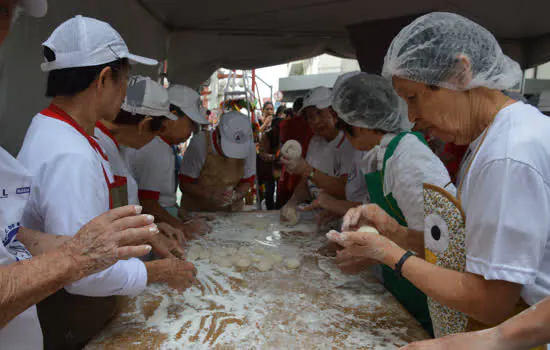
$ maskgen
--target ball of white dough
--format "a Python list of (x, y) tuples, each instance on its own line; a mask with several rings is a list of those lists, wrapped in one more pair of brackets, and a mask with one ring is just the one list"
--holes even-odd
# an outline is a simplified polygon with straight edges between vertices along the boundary
[(284, 206), (281, 210), (281, 217), (284, 221), (283, 222), (284, 225), (289, 226), (296, 226), (299, 220), (299, 214), (296, 208), (292, 206)]
[(222, 259), (220, 259), (220, 261), (218, 263), (219, 266), (222, 267), (227, 268), (232, 267), (233, 263), (232, 260), (226, 257)]
[(358, 232), (369, 233), (379, 234), (379, 231), (375, 228), (371, 226), (363, 226), (359, 228)]
[(302, 148), (299, 142), (295, 140), (289, 140), (282, 146), (281, 150), (281, 154), (285, 157), (291, 159), (293, 159), (300, 158), (302, 154)]
[(251, 265), (251, 261), (249, 259), (245, 258), (241, 258), (236, 261), (236, 266), (240, 268), (247, 268)]
[(273, 262), (273, 263), (278, 264), (282, 262), (283, 261), (283, 257), (281, 255), (277, 254), (272, 254), (270, 258)]
[(265, 255), (266, 251), (261, 247), (255, 247), (253, 250), (254, 253), (258, 255)]
[(267, 259), (262, 259), (256, 266), (259, 271), (265, 272), (271, 270), (273, 266), (271, 260)]
[(299, 267), (300, 266), (300, 262), (299, 260), (294, 258), (290, 258), (285, 261), (285, 264), (288, 269), (295, 269)]

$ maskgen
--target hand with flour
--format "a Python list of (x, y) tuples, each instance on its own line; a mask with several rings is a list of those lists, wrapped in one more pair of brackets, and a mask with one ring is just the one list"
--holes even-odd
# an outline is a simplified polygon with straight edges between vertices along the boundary
[(183, 291), (191, 287), (196, 281), (197, 270), (193, 264), (187, 261), (173, 258), (168, 258), (166, 259), (151, 261), (146, 263), (148, 276), (148, 283), (164, 283), (173, 288), (180, 291)]
[(364, 265), (382, 263), (389, 251), (398, 247), (394, 242), (379, 234), (377, 230), (371, 227), (364, 227), (361, 231), (340, 233), (333, 230), (326, 235), (328, 239), (342, 246), (344, 248), (337, 252), (337, 262), (343, 269), (352, 269), (358, 265)]

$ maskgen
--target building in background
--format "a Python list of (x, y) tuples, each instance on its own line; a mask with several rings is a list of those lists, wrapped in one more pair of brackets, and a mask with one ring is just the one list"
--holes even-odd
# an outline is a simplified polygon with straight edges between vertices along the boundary
[(348, 72), (361, 70), (357, 60), (339, 58), (331, 55), (324, 54), (310, 59), (288, 63), (288, 76), (279, 78), (279, 89), (282, 93), (283, 97), (283, 102), (292, 102), (298, 97), (305, 95), (306, 92), (314, 87), (323, 86), (331, 88), (339, 75)]

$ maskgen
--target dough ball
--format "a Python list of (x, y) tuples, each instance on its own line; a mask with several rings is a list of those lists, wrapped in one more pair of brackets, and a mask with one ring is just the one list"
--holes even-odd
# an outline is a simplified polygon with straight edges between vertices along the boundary
[(299, 267), (300, 265), (300, 261), (297, 259), (295, 258), (285, 259), (285, 266), (289, 269), (295, 269)]
[(220, 267), (229, 268), (233, 266), (233, 264), (231, 260), (227, 258), (223, 258), (225, 259), (221, 259), (218, 264)]
[(253, 250), (254, 253), (258, 255), (265, 255), (266, 251), (261, 247), (255, 247)]
[(286, 206), (281, 209), (281, 214), (282, 223), (287, 226), (296, 226), (298, 222), (299, 218), (299, 214), (296, 208), (291, 206)]
[(238, 250), (235, 248), (231, 247), (226, 249), (227, 255), (234, 255), (236, 254)]
[(247, 268), (251, 265), (251, 261), (247, 258), (241, 258), (236, 261), (236, 266), (240, 268)]
[(302, 148), (299, 142), (295, 140), (289, 140), (282, 146), (281, 150), (281, 154), (287, 158), (293, 159), (300, 158), (302, 155)]
[(251, 253), (250, 248), (246, 246), (243, 246), (239, 248), (238, 253), (238, 254), (243, 255), (249, 254)]
[(256, 266), (259, 271), (265, 272), (271, 270), (273, 266), (272, 261), (268, 259), (262, 259)]
[(358, 232), (370, 233), (379, 234), (379, 231), (375, 228), (371, 226), (363, 226), (359, 228)]
[(282, 262), (283, 261), (283, 257), (280, 255), (276, 254), (272, 254), (270, 258), (273, 262), (273, 263), (278, 264)]
[(259, 256), (255, 255), (251, 257), (251, 260), (256, 263), (260, 262), (263, 259)]

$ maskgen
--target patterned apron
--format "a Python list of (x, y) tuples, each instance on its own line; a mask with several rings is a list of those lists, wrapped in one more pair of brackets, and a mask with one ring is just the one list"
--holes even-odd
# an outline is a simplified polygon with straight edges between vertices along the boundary
[[(198, 180), (199, 185), (207, 187), (221, 189), (236, 188), (239, 184), (244, 175), (244, 159), (235, 159), (222, 156), (214, 153), (211, 144), (211, 133), (207, 132), (206, 138), (207, 156)], [(217, 203), (210, 199), (199, 197), (184, 193), (182, 193), (181, 208), (187, 211), (194, 212), (200, 211), (207, 212), (229, 211), (231, 212), (242, 211), (244, 207), (244, 202), (240, 202), (234, 205), (225, 207)]]
[[(425, 257), (426, 261), (441, 267), (465, 273), (466, 265), (466, 253), (465, 242), (466, 236), (465, 227), (466, 219), (460, 200), (443, 188), (429, 184), (424, 184), (424, 200), (425, 222), (424, 236), (425, 246)], [(428, 297), (428, 304), (434, 328), (434, 333), (437, 338), (452, 334), (486, 329), (495, 326), (483, 324), (458, 311), (451, 309)], [(463, 179), (467, 174), (472, 162), (483, 142), (487, 133), (487, 128), (477, 148), (470, 157), (470, 160), (462, 177)], [(523, 311), (529, 307), (524, 301), (520, 300), (513, 315)], [(546, 350), (546, 346), (534, 348), (533, 350)], [(457, 192), (461, 191), (461, 182)]]
[[(406, 279), (396, 275), (392, 268), (382, 265), (382, 274), (385, 286), (394, 296), (421, 325), (430, 335), (433, 335), (432, 324), (428, 308), (426, 295)], [(370, 196), (370, 203), (377, 204), (402, 225), (406, 227), (407, 223), (396, 201), (391, 194), (384, 196), (383, 183), (387, 160), (392, 156), (401, 139), (409, 133), (401, 133), (393, 138), (386, 150), (384, 157), (384, 163), (382, 171), (366, 174), (365, 179)], [(418, 137), (424, 144), (425, 141), (420, 133), (410, 133)]]

